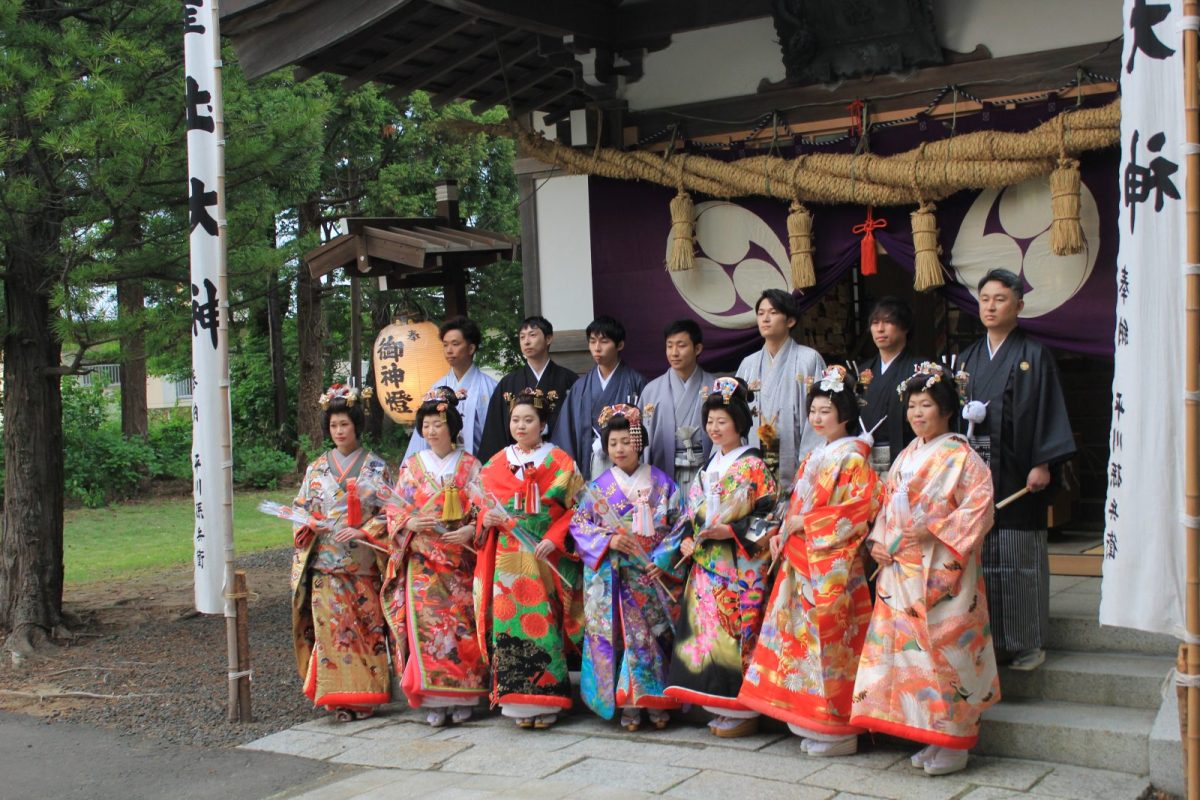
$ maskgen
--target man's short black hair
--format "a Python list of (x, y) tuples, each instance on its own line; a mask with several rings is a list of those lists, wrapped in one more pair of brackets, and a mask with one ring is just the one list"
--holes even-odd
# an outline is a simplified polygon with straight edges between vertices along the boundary
[(769, 302), (774, 309), (783, 314), (789, 319), (799, 319), (799, 309), (796, 299), (791, 293), (778, 289), (766, 289), (761, 295), (755, 305), (756, 314), (763, 301)]
[(453, 330), (459, 330), (467, 342), (478, 347), (482, 341), (482, 335), (479, 326), (469, 318), (459, 315), (445, 320), (439, 327), (439, 338), (443, 340), (447, 333)]
[(1003, 286), (1011, 290), (1017, 300), (1022, 300), (1024, 293), (1024, 285), (1020, 277), (1009, 270), (1001, 268), (997, 268), (989, 271), (979, 282), (976, 289), (981, 292), (984, 286), (990, 282), (998, 282)]
[(585, 333), (588, 338), (598, 335), (607, 338), (615, 344), (623, 343), (627, 335), (624, 326), (612, 316), (603, 315), (594, 319), (587, 327)]
[(518, 333), (527, 329), (536, 329), (541, 331), (547, 339), (553, 336), (553, 326), (545, 317), (538, 315), (533, 315), (525, 318), (520, 325), (518, 329)]
[(872, 324), (877, 321), (889, 322), (904, 330), (907, 335), (912, 333), (914, 322), (914, 317), (911, 307), (904, 301), (894, 296), (886, 296), (879, 299), (872, 308), (868, 318), (868, 324)]
[(703, 343), (703, 337), (702, 330), (698, 324), (694, 320), (687, 318), (683, 318), (669, 323), (665, 328), (663, 334), (664, 340), (680, 333), (686, 333), (690, 338), (694, 345), (699, 345)]

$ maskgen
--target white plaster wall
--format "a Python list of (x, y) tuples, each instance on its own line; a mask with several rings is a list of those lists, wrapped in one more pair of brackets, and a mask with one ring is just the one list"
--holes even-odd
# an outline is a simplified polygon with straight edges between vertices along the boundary
[(542, 313), (553, 325), (556, 330), (582, 330), (593, 320), (593, 304), (590, 242), (588, 176), (561, 176), (537, 180), (535, 199), (537, 209), (538, 255)]
[[(674, 35), (670, 47), (645, 56), (643, 78), (627, 87), (624, 96), (631, 110), (644, 110), (756, 93), (760, 80), (781, 81), (784, 77), (782, 57), (771, 18), (766, 18)], [(935, 24), (941, 45), (957, 52), (971, 52), (979, 43), (987, 46), (995, 58), (1111, 40), (1122, 34), (1122, 0), (935, 0)]]

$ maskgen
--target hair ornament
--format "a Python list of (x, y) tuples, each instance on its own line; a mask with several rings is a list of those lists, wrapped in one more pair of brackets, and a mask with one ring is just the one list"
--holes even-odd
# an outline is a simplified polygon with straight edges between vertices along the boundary
[(615, 404), (603, 408), (598, 418), (598, 425), (602, 429), (608, 425), (614, 417), (621, 416), (628, 422), (633, 445), (640, 453), (644, 444), (642, 432), (641, 411), (635, 406), (624, 404)]
[(331, 403), (337, 400), (342, 400), (348, 408), (352, 408), (360, 400), (367, 402), (374, 396), (371, 387), (366, 387), (361, 390), (357, 387), (338, 383), (332, 385), (318, 397), (318, 404), (323, 411), (327, 410)]
[(733, 377), (722, 377), (713, 382), (711, 393), (720, 393), (724, 405), (729, 405), (731, 399), (735, 394), (739, 387), (738, 380)]
[[(510, 412), (517, 405), (524, 402), (528, 402), (537, 409), (541, 410), (546, 407), (547, 394), (540, 389), (536, 389), (531, 387), (527, 387), (508, 398)], [(553, 404), (551, 408), (553, 411)]]
[(948, 374), (948, 370), (943, 366), (931, 361), (927, 361), (917, 364), (912, 375), (899, 383), (897, 393), (902, 397), (910, 388), (919, 385), (925, 390), (929, 390), (932, 386), (940, 381)]
[(829, 365), (822, 373), (819, 377), (819, 381), (818, 385), (821, 391), (840, 393), (844, 391), (847, 374), (846, 368), (840, 365)]

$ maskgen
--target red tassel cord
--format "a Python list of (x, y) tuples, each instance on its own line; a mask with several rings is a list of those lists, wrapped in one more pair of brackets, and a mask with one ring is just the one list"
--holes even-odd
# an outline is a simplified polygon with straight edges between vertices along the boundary
[(357, 479), (352, 478), (347, 481), (347, 497), (346, 499), (347, 507), (346, 526), (353, 528), (360, 528), (362, 521), (362, 506), (357, 485)]
[(865, 276), (877, 274), (877, 262), (876, 243), (874, 231), (887, 226), (887, 220), (882, 218), (876, 220), (873, 216), (873, 207), (868, 206), (866, 220), (861, 224), (852, 227), (852, 233), (863, 235), (860, 245), (860, 254), (861, 274)]

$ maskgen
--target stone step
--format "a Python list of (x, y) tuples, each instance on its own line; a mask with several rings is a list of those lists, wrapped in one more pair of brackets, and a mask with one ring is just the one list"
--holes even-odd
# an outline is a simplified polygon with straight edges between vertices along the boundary
[(1142, 775), (1149, 773), (1149, 739), (1158, 710), (1136, 709), (1048, 700), (1030, 700), (1018, 698), (1001, 702), (985, 712), (977, 751), (985, 755), (1046, 760), (1085, 767), (1105, 769)]
[(1083, 652), (1134, 653), (1174, 658), (1179, 643), (1171, 637), (1127, 628), (1100, 625), (1097, 614), (1076, 614), (1056, 613), (1052, 610), (1045, 645), (1047, 650)]
[(1001, 686), (1004, 699), (1040, 699), (1151, 710), (1158, 710), (1162, 700), (1162, 684), (1174, 665), (1174, 660), (1166, 656), (1124, 653), (1049, 651), (1042, 667), (1028, 673), (1001, 667)]

